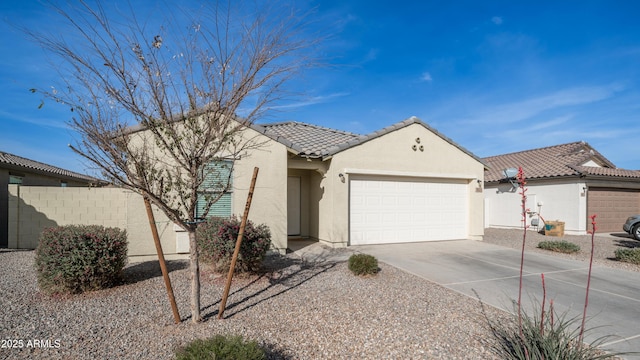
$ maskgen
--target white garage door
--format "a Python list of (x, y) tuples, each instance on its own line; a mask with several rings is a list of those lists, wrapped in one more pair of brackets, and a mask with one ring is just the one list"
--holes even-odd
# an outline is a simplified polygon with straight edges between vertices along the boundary
[(440, 179), (419, 181), (385, 180), (354, 180), (350, 180), (350, 245), (411, 242), (441, 240), (463, 239), (468, 237), (468, 188), (467, 181), (461, 180), (444, 181)]

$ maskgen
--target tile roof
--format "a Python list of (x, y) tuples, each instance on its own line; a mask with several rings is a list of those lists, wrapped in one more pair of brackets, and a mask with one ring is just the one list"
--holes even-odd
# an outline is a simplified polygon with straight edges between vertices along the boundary
[(261, 125), (265, 130), (265, 134), (270, 136), (278, 141), (286, 141), (285, 145), (297, 151), (301, 157), (319, 158), (330, 154), (333, 148), (351, 142), (357, 142), (365, 137), (360, 135), (347, 132), (304, 123), (292, 121), (293, 122), (285, 122)]
[(6, 167), (2, 165), (10, 165), (27, 170), (32, 170), (58, 176), (81, 181), (92, 182), (98, 182), (99, 180), (90, 176), (78, 173), (43, 163), (8, 153), (0, 151), (0, 167)]
[(640, 178), (640, 171), (615, 168), (592, 167), (586, 166), (575, 166), (574, 168), (582, 174), (588, 175), (603, 176), (623, 177), (630, 178)]
[[(496, 182), (505, 178), (503, 169), (522, 167), (527, 179), (533, 179), (583, 176), (585, 175), (614, 177), (621, 178), (640, 178), (640, 171), (619, 169), (605, 157), (594, 149), (587, 143), (583, 141), (564, 144), (483, 158), (484, 162), (491, 168), (485, 174), (485, 182)], [(591, 161), (601, 166), (583, 166)]]
[(254, 129), (284, 144), (284, 145), (297, 152), (299, 156), (311, 158), (320, 158), (324, 159), (344, 150), (361, 144), (413, 124), (420, 124), (441, 138), (473, 158), (479, 162), (485, 164), (482, 160), (466, 149), (429, 126), (416, 117), (411, 117), (405, 120), (366, 135), (361, 135), (299, 122), (291, 122), (257, 125), (251, 125)]

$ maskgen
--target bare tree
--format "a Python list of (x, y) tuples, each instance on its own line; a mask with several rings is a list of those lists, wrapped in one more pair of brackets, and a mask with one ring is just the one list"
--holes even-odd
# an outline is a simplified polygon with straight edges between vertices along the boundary
[[(190, 244), (191, 308), (193, 322), (201, 321), (198, 249), (196, 245), (197, 209), (199, 198), (205, 215), (230, 185), (231, 169), (221, 170), (222, 160), (229, 167), (240, 154), (261, 144), (243, 135), (246, 128), (265, 113), (273, 103), (286, 95), (284, 86), (302, 70), (317, 63), (309, 50), (318, 43), (319, 38), (306, 34), (305, 16), (287, 7), (253, 7), (233, 1), (203, 1), (201, 8), (185, 10), (166, 8), (164, 20), (149, 16), (142, 21), (131, 7), (124, 13), (106, 9), (99, 2), (93, 5), (81, 0), (76, 7), (68, 8), (50, 4), (67, 26), (62, 36), (25, 29), (28, 34), (59, 61), (56, 66), (63, 84), (42, 92), (48, 97), (68, 106), (73, 113), (70, 125), (81, 136), (72, 149), (98, 167), (106, 179), (139, 193), (158, 207), (175, 223), (188, 232)], [(216, 192), (202, 193), (204, 180), (215, 178)]]

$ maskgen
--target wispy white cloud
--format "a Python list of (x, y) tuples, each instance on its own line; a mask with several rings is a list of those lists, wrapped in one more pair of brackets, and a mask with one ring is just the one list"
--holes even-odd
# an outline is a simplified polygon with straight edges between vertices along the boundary
[(558, 128), (560, 125), (565, 124), (576, 116), (573, 114), (567, 114), (569, 115), (564, 115), (547, 121), (543, 121), (535, 122), (529, 127), (528, 127), (527, 131), (535, 132), (536, 131), (546, 130)]
[(371, 48), (373, 49), (369, 49), (362, 62), (368, 62), (376, 60), (380, 51), (378, 48)]
[(604, 100), (614, 96), (616, 92), (623, 89), (617, 85), (609, 85), (607, 86), (602, 86), (580, 87), (570, 88), (539, 96), (514, 102), (491, 106), (479, 109), (475, 112), (476, 114), (469, 117), (466, 122), (475, 123), (507, 124), (529, 119), (546, 111), (564, 107), (589, 104)]
[[(490, 132), (485, 134), (484, 138), (496, 138), (519, 139), (532, 138), (539, 142), (540, 137), (536, 135), (542, 134), (546, 137), (550, 134), (558, 133), (558, 129), (564, 130), (572, 126), (562, 126), (563, 124), (567, 124), (570, 120), (574, 118), (574, 114), (568, 114), (548, 120), (534, 121), (524, 125), (507, 129), (504, 129), (498, 133)], [(576, 133), (574, 128), (572, 132)]]
[(19, 122), (32, 124), (44, 127), (64, 129), (69, 129), (69, 126), (65, 122), (58, 119), (53, 119), (44, 117), (40, 118), (35, 118), (28, 116), (24, 116), (2, 110), (0, 110), (0, 118), (8, 119)]
[(340, 92), (322, 96), (318, 96), (312, 97), (306, 100), (294, 103), (282, 105), (273, 106), (272, 109), (288, 109), (299, 108), (317, 104), (329, 102), (331, 100), (335, 98), (342, 97), (350, 95), (350, 93), (344, 92)]
[(433, 80), (431, 74), (428, 72), (423, 72), (420, 78), (421, 81), (428, 82), (432, 82)]
[(494, 17), (493, 16), (491, 20), (494, 24), (498, 25), (501, 25), (503, 22), (503, 18), (499, 16), (495, 16)]

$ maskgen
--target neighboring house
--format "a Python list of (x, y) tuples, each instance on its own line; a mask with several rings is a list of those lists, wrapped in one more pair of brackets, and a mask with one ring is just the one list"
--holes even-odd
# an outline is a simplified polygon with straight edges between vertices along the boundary
[(540, 215), (544, 220), (565, 222), (565, 234), (584, 234), (591, 230), (591, 220), (587, 217), (596, 214), (597, 232), (621, 232), (624, 223), (628, 216), (640, 213), (640, 171), (619, 169), (605, 157), (585, 142), (574, 142), (549, 147), (484, 158), (483, 160), (490, 168), (485, 177), (485, 227), (500, 227), (515, 228), (522, 227), (520, 194), (514, 179), (508, 179), (504, 171), (505, 169), (522, 167), (527, 180), (527, 224), (535, 223)]
[(67, 187), (87, 186), (98, 181), (95, 178), (32, 160), (5, 152), (0, 151), (0, 247), (7, 247), (8, 217), (7, 211), (8, 205), (8, 184), (15, 184), (27, 186), (48, 186)]

